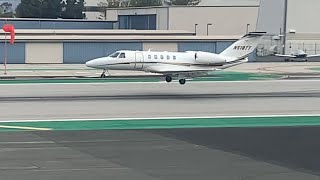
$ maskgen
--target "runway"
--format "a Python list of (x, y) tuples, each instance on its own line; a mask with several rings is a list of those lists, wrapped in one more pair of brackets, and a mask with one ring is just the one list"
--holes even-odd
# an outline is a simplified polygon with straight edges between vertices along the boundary
[[(320, 174), (319, 153), (320, 146), (317, 140), (320, 130), (319, 126), (271, 127), (198, 128), (194, 127), (182, 128), (104, 130), (79, 130), (75, 127), (73, 131), (51, 130), (37, 130), (29, 131), (20, 126), (21, 131), (0, 132), (0, 171), (1, 179), (75, 179), (79, 180), (96, 179), (135, 179), (144, 180), (155, 179), (159, 180), (194, 179), (249, 180), (285, 179), (296, 180), (304, 179), (309, 180), (318, 180)], [(215, 82), (190, 82), (184, 86), (173, 83), (169, 84), (161, 82), (147, 83), (43, 84), (22, 84), (0, 85), (0, 125), (6, 125), (5, 121), (18, 123), (26, 120), (37, 121), (80, 119), (142, 118), (185, 117), (194, 117), (284, 115), (308, 115), (317, 114), (316, 120), (320, 111), (320, 80), (278, 80), (271, 81)], [(89, 125), (84, 121), (78, 123), (85, 127)], [(124, 121), (119, 121), (116, 126), (123, 125)], [(176, 126), (184, 127), (182, 121)]]
[(320, 109), (320, 81), (314, 80), (281, 80), (276, 81), (254, 81), (232, 82), (191, 82), (183, 86), (177, 84), (157, 83), (119, 83), (97, 84), (26, 84), (0, 85), (0, 100), (1, 104), (0, 109), (1, 114), (0, 120), (70, 119), (123, 118), (174, 117), (223, 116), (255, 115), (302, 114), (318, 114)]

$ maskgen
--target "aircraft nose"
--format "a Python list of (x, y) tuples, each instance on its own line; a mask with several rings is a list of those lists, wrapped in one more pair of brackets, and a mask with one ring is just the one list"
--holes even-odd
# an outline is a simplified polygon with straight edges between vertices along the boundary
[(97, 66), (97, 64), (95, 60), (91, 60), (89, 61), (88, 61), (84, 64), (88, 67), (89, 67), (93, 68)]

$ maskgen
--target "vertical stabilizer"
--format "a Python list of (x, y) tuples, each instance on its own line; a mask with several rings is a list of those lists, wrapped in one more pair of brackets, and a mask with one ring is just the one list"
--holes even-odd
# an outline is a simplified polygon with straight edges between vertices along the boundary
[(232, 59), (242, 59), (246, 57), (252, 52), (253, 52), (258, 45), (264, 33), (260, 32), (253, 32), (246, 35), (239, 40), (237, 41), (225, 50), (219, 54), (226, 57), (230, 57)]

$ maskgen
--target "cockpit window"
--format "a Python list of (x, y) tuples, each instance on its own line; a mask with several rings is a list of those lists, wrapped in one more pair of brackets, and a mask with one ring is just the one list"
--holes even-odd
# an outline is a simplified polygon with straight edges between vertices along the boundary
[(125, 53), (121, 53), (119, 57), (120, 58), (125, 58)]
[(112, 54), (108, 57), (110, 57), (114, 58), (119, 57), (117, 56), (121, 53), (118, 52), (116, 52)]

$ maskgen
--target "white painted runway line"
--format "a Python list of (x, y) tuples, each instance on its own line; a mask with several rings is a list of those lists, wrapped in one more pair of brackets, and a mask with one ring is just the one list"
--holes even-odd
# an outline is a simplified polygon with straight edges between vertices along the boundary
[[(8, 126), (0, 125), (0, 128), (11, 129), (27, 130), (31, 130), (44, 131), (48, 131), (53, 129), (47, 128), (41, 128), (31, 127), (17, 126)], [(14, 121), (17, 122), (19, 121)]]
[[(234, 116), (195, 116), (183, 117), (179, 116), (175, 117), (176, 116), (168, 117), (144, 117), (138, 118), (140, 117), (130, 118), (125, 118), (127, 117), (119, 118), (108, 118), (102, 119), (104, 118), (94, 119), (87, 119), (89, 118), (81, 119), (53, 119), (33, 120), (0, 120), (0, 124), (2, 122), (49, 122), (73, 121), (111, 121), (132, 120), (158, 120), (183, 119), (218, 119), (239, 118), (262, 118), (283, 117), (318, 117), (318, 115), (320, 119), (320, 114), (284, 114), (278, 115), (275, 114), (271, 115), (254, 115)], [(32, 130), (37, 130), (36, 128), (30, 127), (9, 126), (7, 127), (11, 127), (15, 129), (24, 128), (29, 128)], [(52, 129), (44, 128), (37, 128), (40, 129), (46, 130), (50, 130)], [(2, 127), (1, 125), (0, 128)]]

